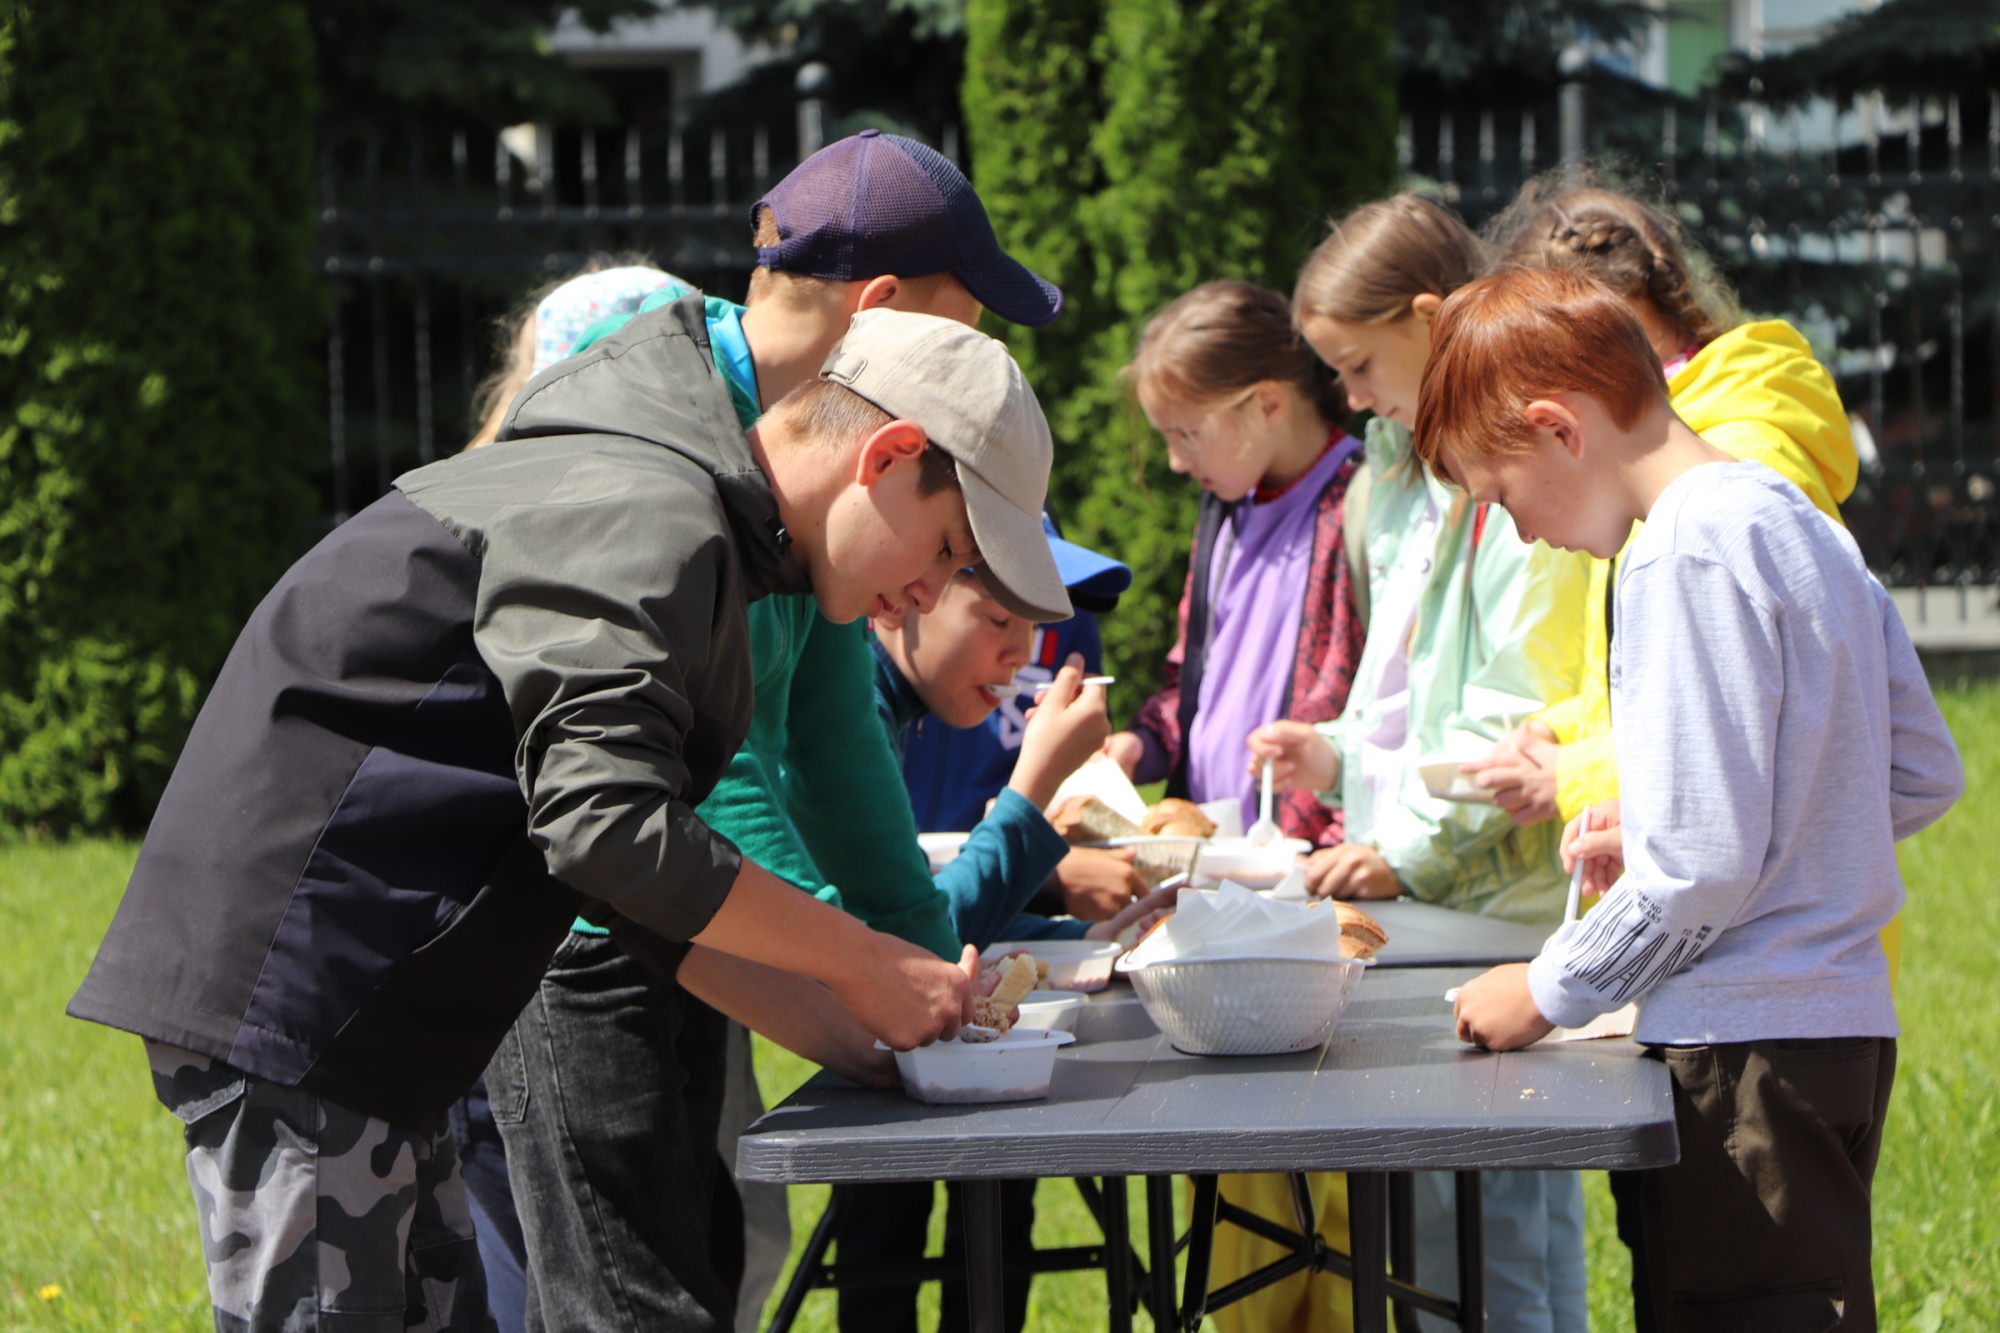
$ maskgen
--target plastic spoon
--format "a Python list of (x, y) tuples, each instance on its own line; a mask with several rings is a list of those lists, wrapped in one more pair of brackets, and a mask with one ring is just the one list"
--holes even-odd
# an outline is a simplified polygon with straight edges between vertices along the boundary
[(1273, 760), (1267, 758), (1261, 774), (1260, 817), (1245, 836), (1252, 845), (1261, 846), (1269, 844), (1281, 836), (1281, 830), (1273, 818)]
[[(1106, 686), (1115, 682), (1116, 677), (1108, 675), (1087, 676), (1080, 681), (1080, 687), (1088, 687), (1093, 685)], [(1053, 687), (1054, 681), (1040, 682), (1034, 686), (1032, 692), (1038, 696)]]
[[(1568, 891), (1563, 920), (1564, 924), (1576, 921), (1579, 915), (1581, 887), (1585, 871), (1584, 857), (1579, 856), (1574, 867)], [(1580, 835), (1591, 832), (1593, 813), (1591, 806), (1586, 806), (1582, 813)]]

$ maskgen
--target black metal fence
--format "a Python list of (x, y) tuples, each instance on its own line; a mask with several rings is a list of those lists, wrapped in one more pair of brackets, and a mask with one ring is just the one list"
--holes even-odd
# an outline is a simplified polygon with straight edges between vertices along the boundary
[[(1792, 319), (1833, 369), (1861, 436), (1865, 470), (1846, 515), (1871, 564), (1891, 585), (1960, 587), (2000, 582), (2000, 518), (1994, 477), (2000, 439), (2000, 92), (1973, 105), (1953, 96), (1892, 108), (1877, 98), (1788, 110), (1736, 103), (1692, 104), (1595, 76), (1540, 102), (1504, 107), (1410, 107), (1400, 147), (1408, 180), (1440, 190), (1475, 226), (1491, 218), (1531, 176), (1588, 160), (1672, 204), (1753, 312)], [(790, 125), (557, 131), (521, 136), (472, 131), (329, 143), (322, 152), (321, 264), (329, 290), (327, 507), (336, 520), (382, 492), (398, 471), (457, 449), (469, 434), (473, 389), (494, 363), (493, 322), (532, 290), (603, 252), (637, 251), (717, 293), (740, 296), (751, 264), (747, 206), (787, 169), (801, 136)]]
[(1524, 181), (1544, 172), (1592, 167), (1671, 206), (1706, 249), (1749, 313), (1792, 320), (1833, 370), (1855, 425), (1864, 471), (1844, 514), (1873, 567), (1891, 586), (1985, 586), (2000, 581), (2000, 507), (1996, 507), (1996, 455), (2000, 455), (2000, 149), (2000, 92), (1969, 103), (1950, 95), (1894, 107), (1875, 96), (1792, 109), (1665, 99), (1608, 81), (1572, 84), (1538, 106), (1412, 109), (1400, 148), (1407, 177), (1432, 183), (1476, 225), (1494, 217)]
[(320, 267), (328, 288), (326, 507), (334, 524), (382, 493), (399, 472), (459, 449), (474, 429), (470, 409), (479, 381), (498, 364), (497, 322), (536, 290), (603, 254), (640, 253), (716, 293), (740, 297), (754, 260), (748, 218), (749, 205), (791, 165), (773, 162), (766, 127), (652, 131), (631, 127), (612, 130), (414, 132), (398, 141), (377, 137), (324, 144), (320, 162)]

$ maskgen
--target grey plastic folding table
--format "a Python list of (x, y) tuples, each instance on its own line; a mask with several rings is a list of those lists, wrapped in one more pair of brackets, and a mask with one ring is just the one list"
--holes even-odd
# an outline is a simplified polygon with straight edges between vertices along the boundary
[[(1670, 1164), (1677, 1156), (1667, 1071), (1627, 1040), (1550, 1044), (1504, 1055), (1474, 1051), (1457, 1042), (1444, 992), (1477, 972), (1462, 968), (1373, 968), (1326, 1047), (1290, 1056), (1202, 1058), (1176, 1052), (1128, 992), (1112, 991), (1081, 1013), (1078, 1043), (1062, 1052), (1047, 1101), (981, 1106), (926, 1106), (893, 1091), (864, 1090), (821, 1075), (760, 1119), (739, 1141), (738, 1174), (744, 1179), (787, 1183), (957, 1180), (964, 1185), (967, 1283), (973, 1333), (998, 1333), (1002, 1319), (998, 1181), (1011, 1178), (1103, 1177), (1104, 1256), (1113, 1332), (1128, 1329), (1136, 1299), (1145, 1298), (1158, 1328), (1197, 1329), (1205, 1310), (1245, 1294), (1246, 1279), (1212, 1295), (1208, 1289), (1209, 1238), (1218, 1217), (1244, 1224), (1216, 1200), (1217, 1173), (1347, 1171), (1351, 1253), (1328, 1250), (1302, 1210), (1297, 1233), (1264, 1218), (1251, 1228), (1293, 1250), (1270, 1282), (1309, 1267), (1351, 1277), (1357, 1333), (1384, 1333), (1390, 1300), (1480, 1328), (1478, 1172), (1491, 1169), (1635, 1169)], [(1407, 1243), (1393, 1245), (1386, 1217), (1393, 1174), (1422, 1169), (1459, 1172), (1461, 1300), (1449, 1302), (1409, 1282)], [(1125, 1210), (1125, 1176), (1146, 1175), (1152, 1270), (1137, 1294)], [(1193, 1177), (1195, 1220), (1177, 1245), (1169, 1186), (1175, 1173)], [(1184, 1293), (1174, 1301), (1172, 1256), (1180, 1245), (1189, 1251)]]

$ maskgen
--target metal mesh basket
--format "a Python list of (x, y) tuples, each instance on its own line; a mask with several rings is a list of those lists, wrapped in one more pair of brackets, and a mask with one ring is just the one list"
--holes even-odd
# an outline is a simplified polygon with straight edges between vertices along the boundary
[(1253, 1055), (1295, 1052), (1312, 1048), (1326, 1040), (1358, 987), (1367, 966), (1356, 959), (1268, 958), (1197, 959), (1159, 963), (1127, 973), (1149, 1016), (1178, 1050), (1197, 1055)]
[(1081, 845), (1104, 849), (1136, 848), (1135, 865), (1149, 886), (1157, 886), (1174, 875), (1192, 874), (1204, 840), (1188, 836), (1142, 835), (1110, 839)]

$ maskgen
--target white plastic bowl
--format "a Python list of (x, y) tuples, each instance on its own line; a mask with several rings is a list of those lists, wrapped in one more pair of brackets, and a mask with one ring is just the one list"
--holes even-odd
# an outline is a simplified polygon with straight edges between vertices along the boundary
[(1100, 942), (1085, 940), (1040, 940), (1036, 941), (1003, 941), (992, 944), (981, 955), (982, 963), (991, 963), (1008, 954), (1024, 950), (1050, 967), (1043, 988), (1091, 993), (1103, 990), (1109, 983), (1113, 965), (1124, 949), (1114, 941)]
[(1492, 792), (1479, 786), (1472, 777), (1459, 771), (1460, 760), (1432, 760), (1420, 763), (1419, 770), (1428, 794), (1435, 799), (1464, 803), (1477, 803), (1492, 804), (1494, 800)]
[(931, 872), (935, 874), (957, 856), (963, 845), (972, 835), (968, 832), (931, 832), (918, 834), (919, 845), (926, 854)]
[(906, 1095), (925, 1103), (946, 1104), (988, 1103), (1033, 1100), (1047, 1097), (1057, 1049), (1076, 1040), (1072, 1032), (1018, 1028), (987, 1044), (946, 1041), (894, 1054)]
[(1076, 991), (1036, 990), (1020, 1002), (1014, 1030), (1037, 1029), (1073, 1032), (1081, 1009), (1088, 998), (1085, 993)]
[(1194, 868), (1197, 878), (1226, 879), (1253, 890), (1266, 890), (1275, 887), (1291, 870), (1298, 856), (1311, 851), (1311, 843), (1301, 839), (1281, 838), (1260, 846), (1244, 838), (1229, 839), (1215, 838), (1203, 844)]
[(1127, 973), (1147, 1013), (1178, 1050), (1197, 1055), (1256, 1055), (1295, 1052), (1313, 1048), (1327, 1039), (1359, 986), (1367, 966), (1357, 959), (1259, 957), (1255, 958), (1199, 958), (1153, 964)]

